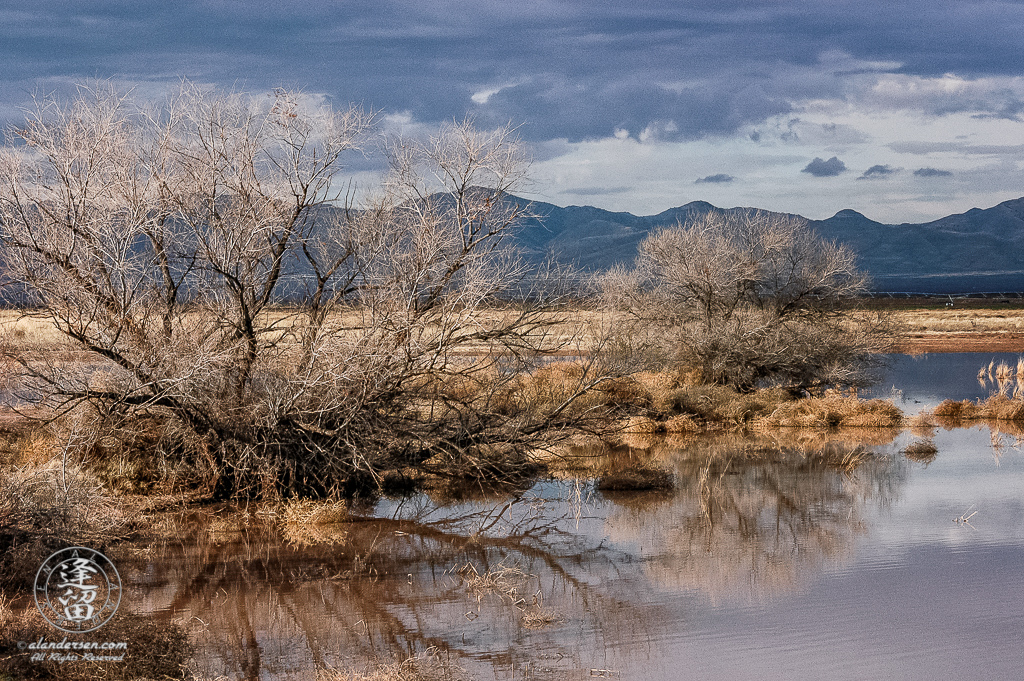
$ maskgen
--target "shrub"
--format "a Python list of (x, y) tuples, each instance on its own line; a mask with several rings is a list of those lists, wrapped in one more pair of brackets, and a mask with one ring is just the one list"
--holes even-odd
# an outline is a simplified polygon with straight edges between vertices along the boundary
[(666, 363), (704, 383), (727, 384), (744, 391), (767, 385), (783, 385), (794, 389), (836, 384), (855, 385), (872, 381), (871, 369), (880, 363), (880, 354), (890, 347), (894, 336), (887, 316), (854, 318), (844, 313), (855, 297), (866, 292), (866, 276), (856, 269), (854, 254), (846, 247), (819, 239), (804, 222), (787, 216), (741, 210), (713, 211), (689, 222), (652, 233), (641, 244), (634, 269), (615, 268), (601, 280), (607, 306), (627, 313), (633, 322), (621, 325), (622, 333), (647, 340), (645, 350), (655, 362)]
[[(529, 205), (508, 195), (524, 178), (528, 159), (512, 128), (479, 131), (469, 122), (447, 124), (430, 139), (391, 138), (383, 144), (391, 174), (356, 204), (337, 193), (335, 180), (346, 156), (368, 139), (373, 117), (354, 107), (337, 112), (282, 89), (267, 97), (211, 91), (186, 82), (172, 97), (152, 110), (113, 90), (84, 91), (68, 104), (46, 99), (0, 152), (0, 251), (6, 276), (18, 282), (17, 295), (92, 360), (63, 365), (5, 348), (19, 393), (59, 410), (90, 403), (109, 429), (97, 445), (99, 457), (110, 461), (110, 477), (125, 477), (140, 491), (152, 483), (151, 466), (201, 477), (217, 497), (353, 494), (379, 481), (383, 472), (466, 457), (464, 469), (499, 474), (495, 456), (510, 455), (514, 464), (526, 450), (571, 435), (575, 413), (568, 406), (603, 378), (588, 372), (565, 403), (534, 410), (514, 399), (515, 378), (576, 337), (548, 332), (567, 318), (569, 278), (555, 268), (529, 273), (508, 238), (531, 212)], [(136, 455), (149, 447), (124, 428), (148, 420), (166, 460), (146, 461)], [(613, 402), (630, 386), (612, 384), (606, 391)]]

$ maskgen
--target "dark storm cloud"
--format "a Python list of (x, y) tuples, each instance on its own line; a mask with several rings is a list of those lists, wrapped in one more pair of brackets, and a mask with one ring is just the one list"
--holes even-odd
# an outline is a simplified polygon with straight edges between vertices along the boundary
[(641, 137), (647, 131), (660, 139), (695, 139), (711, 134), (728, 134), (745, 124), (761, 121), (770, 116), (790, 111), (790, 104), (758, 92), (745, 96), (723, 89), (708, 88), (694, 91), (677, 92), (644, 80), (626, 78), (619, 82), (603, 82), (597, 77), (574, 81), (555, 74), (542, 74), (525, 83), (505, 88), (490, 97), (485, 105), (472, 108), (480, 122), (499, 124), (512, 120), (525, 122), (524, 133), (536, 139), (566, 138), (573, 141), (606, 137), (618, 129), (628, 131), (632, 137)]
[(716, 184), (721, 183), (728, 183), (736, 180), (733, 176), (726, 174), (714, 174), (696, 180), (694, 184), (712, 183)]
[(887, 165), (874, 165), (868, 168), (857, 180), (887, 177), (899, 171)]
[[(845, 0), (824, 5), (808, 0), (656, 1), (628, 5), (614, 0), (428, 3), (392, 0), (347, 2), (214, 0), (161, 3), (102, 1), (41, 2), (0, 4), (0, 55), (5, 67), (0, 80), (0, 116), (36, 88), (95, 77), (131, 82), (172, 83), (180, 77), (257, 90), (283, 84), (328, 94), (339, 103), (355, 102), (431, 122), (474, 114), (483, 122), (523, 122), (527, 138), (576, 140), (605, 137), (622, 128), (636, 138), (687, 139), (726, 134), (792, 108), (792, 102), (802, 99), (841, 97), (858, 87), (863, 74), (894, 69), (903, 76), (939, 76), (950, 71), (968, 77), (1024, 72), (1024, 52), (1018, 48), (1024, 7), (1006, 2), (946, 0), (894, 3)], [(941, 93), (914, 103), (929, 112), (970, 111), (979, 115), (1013, 117), (1022, 111), (1021, 97), (996, 89), (952, 98)], [(496, 89), (483, 103), (471, 101), (471, 95)]]
[(937, 177), (946, 177), (954, 175), (951, 171), (944, 170), (927, 167), (915, 170), (913, 174), (918, 177), (932, 178)]
[(800, 172), (808, 173), (816, 177), (833, 177), (839, 175), (847, 170), (845, 163), (834, 156), (827, 160), (816, 157)]

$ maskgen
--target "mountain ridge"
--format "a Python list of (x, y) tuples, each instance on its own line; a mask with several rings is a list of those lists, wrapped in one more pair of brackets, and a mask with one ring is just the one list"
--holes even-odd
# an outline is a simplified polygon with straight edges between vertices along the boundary
[[(886, 292), (960, 293), (986, 291), (1024, 291), (1024, 198), (1007, 200), (987, 209), (975, 208), (925, 223), (879, 223), (852, 209), (844, 209), (824, 220), (807, 220), (809, 226), (823, 238), (847, 244), (856, 251), (860, 267), (871, 275), (875, 291)], [(640, 242), (654, 230), (691, 219), (713, 210), (727, 214), (760, 209), (749, 207), (720, 208), (704, 201), (693, 201), (650, 216), (639, 216), (626, 212), (613, 212), (591, 206), (559, 206), (542, 202), (531, 202), (537, 219), (528, 220), (519, 233), (519, 242), (529, 257), (539, 259), (551, 254), (561, 260), (574, 262), (583, 270), (594, 271), (632, 262)], [(805, 219), (797, 214), (762, 211)], [(531, 203), (516, 196), (515, 201)]]

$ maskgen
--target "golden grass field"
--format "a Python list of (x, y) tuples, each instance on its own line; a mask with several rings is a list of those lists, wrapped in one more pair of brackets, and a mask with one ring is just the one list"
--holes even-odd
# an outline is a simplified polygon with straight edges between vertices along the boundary
[(894, 311), (895, 315), (903, 330), (903, 337), (898, 346), (898, 351), (913, 354), (927, 352), (1024, 352), (1024, 309), (950, 308), (946, 309), (915, 309)]
[(20, 310), (0, 310), (0, 341), (10, 349), (25, 351), (52, 350), (59, 349), (67, 350), (74, 349), (74, 344), (59, 332), (51, 322)]
[[(936, 309), (923, 308), (891, 311), (903, 333), (896, 351), (912, 354), (926, 352), (1024, 352), (1024, 309), (958, 308)], [(16, 352), (75, 351), (75, 346), (60, 334), (48, 321), (26, 312), (15, 310), (0, 310), (0, 342)], [(607, 313), (580, 311), (573, 315), (572, 326), (583, 323), (585, 330), (579, 340), (565, 348), (565, 355), (593, 349), (600, 329), (613, 323), (613, 318)], [(550, 340), (553, 344), (566, 339), (571, 333), (571, 328), (555, 329)], [(354, 318), (335, 320), (341, 328), (358, 322)], [(287, 324), (287, 312), (274, 312), (275, 317)]]
[[(0, 309), (0, 347), (11, 353), (39, 353), (43, 352), (66, 353), (81, 350), (76, 344), (58, 331), (54, 325), (39, 312)], [(558, 318), (565, 321), (546, 328), (542, 347), (561, 348), (556, 354), (577, 354), (596, 348), (602, 329), (612, 321), (610, 314), (581, 310), (557, 314)], [(260, 318), (267, 327), (273, 327), (277, 332), (286, 333), (299, 321), (300, 316), (293, 310), (269, 311)], [(358, 312), (349, 312), (328, 318), (327, 326), (342, 334), (352, 333), (361, 327), (362, 320)], [(473, 323), (479, 322), (482, 327), (498, 325), (503, 319), (513, 318), (516, 314), (515, 309), (505, 312), (487, 311), (472, 319)], [(482, 342), (478, 347), (470, 343), (460, 349), (459, 354), (478, 354), (487, 350)], [(556, 313), (551, 313), (549, 319), (555, 317)], [(474, 324), (466, 324), (469, 329)]]

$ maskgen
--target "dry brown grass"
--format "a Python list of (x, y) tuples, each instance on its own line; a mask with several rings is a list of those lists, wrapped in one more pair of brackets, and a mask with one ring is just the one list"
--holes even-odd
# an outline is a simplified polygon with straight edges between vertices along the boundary
[(653, 399), (654, 408), (659, 414), (669, 418), (676, 415), (682, 415), (708, 423), (740, 425), (771, 412), (780, 405), (793, 400), (786, 390), (777, 388), (760, 390), (750, 393), (740, 393), (727, 386), (707, 385), (687, 385), (664, 391)]
[(768, 439), (780, 447), (791, 448), (806, 453), (810, 453), (818, 449), (834, 446), (844, 447), (867, 446), (883, 446), (892, 443), (902, 431), (901, 427), (858, 427), (849, 429), (839, 428), (774, 428), (765, 432), (760, 432), (759, 437)]
[(500, 414), (510, 415), (524, 413), (540, 415), (556, 412), (565, 416), (603, 416), (617, 410), (628, 409), (646, 409), (650, 404), (651, 397), (642, 384), (630, 376), (602, 377), (602, 368), (579, 361), (562, 360), (549, 363), (530, 372), (512, 378), (504, 377), (499, 382), (494, 368), (476, 372), (471, 376), (454, 377), (439, 387), (439, 391), (457, 400), (468, 400)]
[(489, 594), (496, 594), (502, 601), (515, 608), (520, 621), (525, 627), (536, 629), (563, 621), (563, 617), (557, 612), (543, 608), (543, 598), (540, 588), (529, 594), (527, 587), (537, 577), (522, 570), (518, 564), (508, 565), (501, 563), (481, 572), (470, 562), (453, 570), (462, 580), (464, 587), (476, 596), (478, 602)]
[(432, 647), (416, 655), (402, 661), (389, 663), (379, 662), (370, 670), (365, 672), (332, 670), (322, 670), (317, 673), (316, 681), (454, 681), (465, 678), (460, 667), (450, 659), (448, 652)]
[(0, 584), (16, 588), (25, 588), (47, 555), (67, 545), (108, 542), (126, 534), (130, 523), (120, 504), (105, 492), (100, 482), (82, 461), (79, 443), (58, 440), (53, 434), (40, 431), (27, 437), (21, 450), (0, 464)]
[[(522, 378), (515, 389), (528, 404), (543, 408), (557, 407), (570, 397), (580, 391), (595, 375), (595, 370), (577, 362), (562, 361), (549, 364)], [(573, 406), (574, 413), (599, 407), (632, 406), (644, 406), (650, 402), (650, 396), (642, 384), (631, 376), (604, 380), (585, 393)]]
[(1024, 422), (1024, 399), (1010, 397), (1002, 393), (998, 393), (985, 400), (974, 401), (966, 400), (958, 402), (950, 400), (946, 400), (939, 404), (931, 413), (942, 426), (954, 426), (961, 421), (986, 420)]
[(621, 430), (622, 433), (629, 434), (649, 434), (658, 432), (659, 430), (663, 430), (663, 426), (650, 417), (644, 416), (632, 416), (627, 419)]
[(0, 342), (12, 350), (23, 352), (62, 350), (72, 349), (77, 346), (57, 329), (50, 320), (46, 319), (27, 311), (17, 310), (0, 310)]
[(1001, 310), (955, 308), (942, 310), (900, 310), (893, 313), (906, 330), (910, 332), (932, 334), (976, 332), (981, 333), (1018, 333), (1024, 331), (1024, 310), (1015, 309)]
[[(63, 664), (55, 661), (39, 662), (30, 661), (31, 650), (18, 650), (17, 643), (43, 639), (60, 641), (59, 633), (44, 620), (33, 604), (18, 610), (0, 595), (0, 679), (58, 679), (68, 681), (91, 681), (97, 679), (113, 681), (135, 681), (141, 679), (185, 679), (191, 676), (186, 666), (191, 658), (192, 648), (183, 628), (171, 622), (161, 622), (130, 612), (125, 606), (104, 626), (98, 640), (127, 643), (127, 650), (121, 662), (102, 662), (76, 661)], [(99, 650), (96, 654), (111, 654)]]
[(1005, 435), (1020, 441), (1024, 441), (1024, 423), (1011, 421), (986, 420), (981, 422), (992, 431), (995, 435)]
[(529, 610), (521, 615), (521, 621), (524, 627), (531, 629), (539, 629), (563, 622), (565, 618), (561, 614), (549, 609), (538, 608)]
[[(574, 413), (586, 411), (611, 415), (616, 410), (634, 413), (619, 424), (618, 432), (640, 434), (659, 432), (694, 432), (707, 423), (739, 425), (772, 411), (780, 404), (794, 399), (783, 389), (767, 389), (749, 393), (740, 393), (730, 387), (713, 385), (686, 385), (684, 379), (676, 371), (654, 372), (646, 371), (604, 381), (584, 393), (571, 408)], [(518, 408), (527, 407), (538, 410), (553, 409), (580, 390), (586, 378), (584, 365), (574, 362), (563, 361), (550, 364), (520, 378), (508, 391), (507, 399), (516, 401)]]
[[(794, 400), (786, 390), (777, 388), (741, 393), (727, 386), (707, 385), (688, 385), (682, 375), (675, 371), (656, 372), (646, 371), (604, 381), (584, 392), (568, 411), (577, 414), (587, 412), (595, 416), (608, 417), (630, 412), (612, 430), (624, 436), (639, 436), (657, 433), (694, 433), (713, 428), (743, 426), (771, 413), (781, 405)], [(489, 396), (497, 410), (504, 413), (527, 409), (543, 412), (554, 409), (579, 391), (593, 372), (578, 362), (558, 361), (518, 378), (505, 390)], [(445, 389), (458, 391), (461, 396), (473, 396), (483, 391), (485, 382), (470, 382), (460, 379), (460, 383)]]
[(664, 422), (664, 429), (666, 433), (672, 434), (691, 433), (699, 432), (704, 429), (696, 422), (692, 416), (688, 415), (679, 415), (671, 417)]
[(836, 444), (820, 448), (806, 455), (804, 459), (813, 465), (820, 465), (839, 470), (845, 473), (849, 474), (872, 458), (872, 454), (863, 445), (845, 446)]
[[(984, 333), (1024, 333), (1024, 309), (976, 309), (956, 308), (951, 310), (938, 309), (896, 310), (892, 312), (901, 327), (912, 333), (934, 335), (971, 332)], [(552, 313), (551, 319), (565, 319), (564, 324), (552, 326), (550, 333), (552, 345), (564, 344), (569, 340), (574, 340), (573, 346), (584, 352), (596, 350), (604, 335), (602, 329), (622, 323), (627, 317), (624, 313), (599, 310), (578, 309), (568, 312)], [(25, 348), (48, 348), (54, 342), (67, 343), (62, 335), (46, 320), (26, 315), (24, 311), (3, 309), (0, 313), (0, 330), (7, 328), (21, 338)], [(356, 310), (332, 315), (327, 325), (339, 333), (351, 333), (362, 325), (362, 318)], [(261, 320), (287, 331), (297, 324), (299, 319), (294, 309), (273, 309), (260, 316)], [(482, 325), (492, 324), (503, 315), (501, 311), (483, 310), (479, 312)], [(854, 312), (850, 315), (856, 319), (866, 313)], [(480, 349), (487, 350), (486, 343), (481, 342)]]
[(969, 420), (979, 418), (979, 408), (978, 403), (971, 400), (966, 399), (962, 401), (945, 400), (935, 407), (930, 413), (937, 419), (940, 424), (962, 420)]
[[(791, 428), (853, 427), (860, 428), (890, 428), (902, 426), (904, 419), (902, 412), (892, 403), (884, 400), (862, 400), (855, 395), (828, 391), (825, 396), (796, 399), (786, 390), (779, 388), (764, 389), (743, 394), (727, 386), (709, 385), (686, 385), (675, 372), (641, 372), (611, 382), (593, 390), (580, 401), (580, 409), (593, 408), (598, 405), (631, 409), (634, 413), (621, 419), (615, 431), (623, 443), (657, 433), (685, 434), (725, 428), (749, 427), (759, 430), (776, 427)], [(526, 399), (552, 404), (564, 398), (578, 386), (582, 368), (568, 362), (559, 362), (548, 366), (525, 378), (518, 392)]]
[(293, 499), (282, 504), (280, 508), (280, 515), (284, 523), (299, 525), (323, 525), (347, 522), (350, 518), (348, 510), (348, 503), (344, 501), (318, 501), (305, 499), (301, 500)]
[(1020, 352), (1024, 347), (1024, 309), (972, 309), (959, 307), (954, 309), (938, 310), (903, 310), (894, 312), (894, 319), (902, 325), (903, 335), (897, 344), (900, 352), (918, 353), (923, 352)]
[(513, 605), (525, 605), (526, 601), (521, 592), (524, 587), (534, 576), (522, 570), (518, 564), (508, 565), (501, 563), (482, 572), (472, 563), (466, 563), (453, 571), (461, 577), (464, 587), (476, 595), (479, 601), (484, 595), (493, 593)]
[(938, 449), (934, 442), (929, 439), (918, 439), (911, 443), (901, 451), (909, 459), (921, 463), (928, 463), (934, 460), (938, 454)]
[(912, 434), (921, 438), (930, 438), (934, 436), (938, 423), (936, 418), (929, 412), (925, 411), (915, 415), (908, 420), (907, 424), (910, 428)]
[(830, 396), (806, 398), (780, 405), (770, 414), (759, 421), (758, 426), (810, 428), (857, 427), (883, 428), (901, 426), (904, 420), (903, 412), (891, 402), (879, 399), (864, 400), (851, 396), (828, 395)]
[(1024, 399), (1024, 356), (1013, 365), (1001, 362), (997, 365), (992, 361), (986, 366), (982, 366), (977, 375), (978, 382), (984, 388), (988, 388), (1000, 395), (1008, 396), (1017, 399)]
[(282, 533), (286, 541), (290, 544), (301, 547), (316, 545), (339, 545), (348, 543), (349, 539), (348, 529), (343, 525), (350, 519), (347, 501), (325, 501), (290, 499), (273, 510), (279, 520)]

